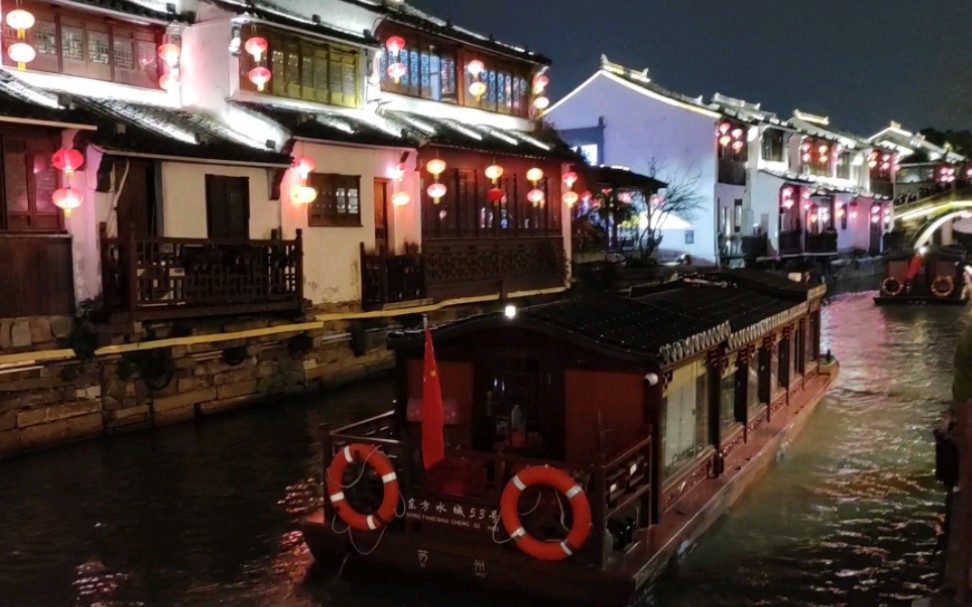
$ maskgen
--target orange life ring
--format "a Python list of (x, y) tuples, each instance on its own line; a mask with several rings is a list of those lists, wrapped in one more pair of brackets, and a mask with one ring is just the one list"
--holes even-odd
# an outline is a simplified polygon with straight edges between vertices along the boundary
[[(552, 561), (561, 560), (570, 556), (584, 545), (591, 531), (591, 514), (590, 505), (581, 486), (565, 471), (545, 466), (532, 466), (522, 470), (507, 483), (501, 498), (501, 518), (505, 530), (523, 552), (539, 560)], [(521, 522), (518, 510), (518, 501), (524, 490), (532, 485), (545, 485), (553, 487), (568, 498), (572, 508), (573, 524), (565, 540), (558, 543), (554, 543), (541, 541), (527, 534)]]
[[(954, 279), (950, 276), (940, 276), (936, 277), (931, 286), (932, 292), (938, 297), (949, 297), (954, 291), (955, 286)], [(937, 286), (944, 284), (945, 288), (940, 290)]]
[(904, 283), (893, 277), (886, 277), (882, 283), (881, 289), (884, 294), (892, 296), (896, 296), (902, 293), (905, 287)]
[[(394, 519), (400, 495), (400, 489), (392, 462), (374, 445), (352, 444), (344, 447), (328, 467), (326, 483), (329, 498), (337, 514), (350, 528), (366, 531), (376, 530)], [(374, 514), (365, 515), (352, 508), (345, 496), (342, 481), (346, 469), (356, 459), (371, 466), (382, 479), (384, 489), (382, 502)]]

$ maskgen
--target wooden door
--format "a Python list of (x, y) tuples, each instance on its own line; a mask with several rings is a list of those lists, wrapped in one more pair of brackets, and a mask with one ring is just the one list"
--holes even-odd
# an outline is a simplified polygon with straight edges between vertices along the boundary
[(249, 240), (249, 183), (247, 177), (231, 177), (215, 175), (206, 175), (206, 199), (208, 238), (215, 239)]
[(151, 161), (133, 160), (126, 159), (118, 162), (115, 168), (117, 180), (124, 178), (117, 204), (118, 234), (124, 233), (130, 225), (134, 224), (136, 236), (142, 238), (162, 235), (161, 205), (157, 195), (156, 165)]
[(374, 201), (375, 225), (375, 247), (378, 252), (389, 252), (389, 242), (388, 215), (387, 211), (390, 180), (383, 178), (374, 178)]

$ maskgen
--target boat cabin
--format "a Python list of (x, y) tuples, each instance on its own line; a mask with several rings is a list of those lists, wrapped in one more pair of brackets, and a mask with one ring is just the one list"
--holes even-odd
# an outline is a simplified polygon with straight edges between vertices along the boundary
[[(422, 461), (422, 403), (424, 379), (424, 331), (409, 331), (389, 337), (397, 356), (396, 408), (385, 415), (334, 431), (325, 437), (325, 467), (350, 444), (377, 445), (395, 466), (405, 512), (389, 526), (374, 557), (380, 560), (414, 559), (415, 544), (454, 554), (458, 546), (473, 547), (518, 578), (532, 566), (555, 566), (518, 551), (507, 530), (502, 505), (505, 489), (530, 467), (549, 467), (567, 472), (589, 505), (592, 524), (582, 546), (563, 545), (570, 558), (554, 567), (575, 577), (567, 586), (591, 582), (574, 597), (604, 598), (602, 583), (620, 583), (609, 592), (629, 594), (672, 553), (688, 522), (712, 502), (716, 492), (772, 440), (806, 404), (804, 393), (820, 394), (830, 377), (818, 378), (820, 355), (820, 301), (825, 289), (757, 272), (742, 270), (699, 275), (663, 285), (639, 297), (589, 295), (452, 322), (431, 330), (444, 407), (445, 460), (426, 470)], [(575, 496), (527, 486), (517, 508), (525, 532), (543, 542), (560, 542), (576, 517)], [(303, 528), (309, 545), (319, 554), (338, 507), (326, 502), (321, 525)], [(352, 502), (348, 488), (340, 496), (358, 510), (369, 511), (365, 502)], [(530, 581), (525, 578), (509, 585), (530, 590)]]
[(875, 297), (875, 301), (878, 305), (901, 304), (945, 304), (962, 305), (967, 301), (970, 287), (972, 283), (967, 269), (967, 254), (964, 249), (943, 247), (929, 248), (924, 247), (918, 251), (911, 251), (891, 256), (886, 260), (886, 275), (882, 282), (879, 296)]

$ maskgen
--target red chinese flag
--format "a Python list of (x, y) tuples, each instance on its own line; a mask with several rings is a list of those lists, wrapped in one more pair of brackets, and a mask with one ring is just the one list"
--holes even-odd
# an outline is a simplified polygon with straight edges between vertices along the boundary
[(444, 424), (443, 401), (431, 335), (427, 325), (425, 331), (425, 350), (423, 384), (423, 395), (421, 407), (422, 439), (423, 462), (427, 470), (444, 459)]
[(920, 270), (922, 265), (922, 258), (920, 254), (916, 254), (910, 261), (907, 274), (907, 279), (910, 280), (915, 278)]

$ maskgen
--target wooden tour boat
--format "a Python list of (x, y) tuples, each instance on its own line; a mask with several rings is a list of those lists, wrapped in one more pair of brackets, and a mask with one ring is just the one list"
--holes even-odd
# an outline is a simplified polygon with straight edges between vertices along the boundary
[(886, 261), (886, 276), (882, 282), (879, 295), (874, 298), (876, 305), (916, 304), (923, 305), (964, 305), (968, 300), (972, 284), (966, 264), (966, 254), (964, 250), (940, 248), (930, 249), (923, 248), (921, 251), (893, 256)]
[[(820, 353), (820, 305), (825, 289), (754, 271), (740, 270), (694, 275), (635, 298), (591, 295), (449, 323), (430, 330), (437, 365), (431, 373), (423, 368), (425, 332), (412, 330), (388, 338), (397, 355), (397, 397), (394, 411), (324, 434), (324, 470), (328, 487), (323, 509), (300, 522), (305, 541), (319, 562), (347, 556), (370, 564), (468, 578), (493, 588), (599, 604), (626, 605), (757, 480), (800, 429), (837, 375), (838, 363)], [(437, 374), (441, 386), (445, 457), (427, 470), (423, 463), (423, 381)]]

